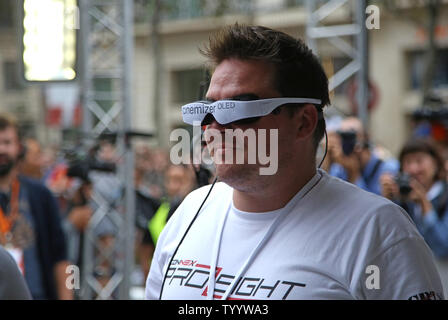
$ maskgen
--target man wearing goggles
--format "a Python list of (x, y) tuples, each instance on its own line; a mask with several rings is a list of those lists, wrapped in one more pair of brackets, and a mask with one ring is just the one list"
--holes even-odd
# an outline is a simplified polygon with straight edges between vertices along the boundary
[(278, 112), (278, 107), (288, 104), (302, 104), (306, 103), (320, 105), (322, 101), (318, 99), (300, 98), (272, 98), (270, 99), (264, 99), (244, 101), (233, 99), (234, 100), (206, 101), (200, 101), (188, 104), (182, 107), (182, 113), (184, 122), (193, 125), (199, 123), (202, 125), (210, 125), (214, 118), (220, 125), (226, 125), (230, 123), (237, 124), (247, 124), (256, 122), (262, 117), (274, 112)]
[[(272, 175), (277, 173), (279, 156), (277, 148), (278, 143), (277, 132), (278, 128), (272, 128), (266, 131), (255, 125), (262, 118), (271, 114), (278, 115), (283, 107), (295, 108), (309, 104), (320, 105), (322, 100), (309, 98), (275, 98), (261, 99), (255, 93), (249, 93), (238, 95), (225, 100), (211, 101), (200, 101), (188, 104), (182, 107), (182, 113), (184, 122), (192, 125), (199, 124), (204, 128), (208, 127), (204, 136), (210, 153), (216, 165), (221, 169), (221, 164), (240, 164), (238, 168), (242, 169), (245, 163), (244, 172), (250, 173), (249, 168), (256, 170), (259, 166), (258, 173), (262, 175)], [(262, 152), (264, 148), (259, 144), (266, 140), (266, 145), (270, 148)], [(215, 121), (225, 129), (210, 126), (214, 121)], [(323, 117), (321, 109), (319, 115)], [(268, 167), (262, 166), (269, 163)]]
[[(224, 135), (233, 130), (278, 130), (278, 140), (265, 139), (266, 148), (274, 143), (278, 154), (278, 171), (273, 175), (260, 175), (261, 164), (215, 162), (217, 182), (194, 191), (188, 195), (169, 221), (159, 238), (147, 281), (146, 294), (147, 299), (414, 299), (443, 299), (443, 291), (430, 251), (405, 212), (390, 202), (330, 176), (316, 165), (316, 150), (325, 130), (322, 108), (329, 104), (328, 80), (318, 60), (303, 42), (281, 32), (264, 27), (235, 24), (226, 28), (211, 38), (207, 47), (202, 51), (213, 63), (214, 71), (206, 97), (207, 101), (188, 104), (181, 109), (185, 123), (206, 126), (204, 137), (213, 159), (217, 160), (240, 146), (229, 146), (227, 142), (216, 144), (207, 132)], [(247, 155), (249, 146), (243, 145), (242, 150)]]

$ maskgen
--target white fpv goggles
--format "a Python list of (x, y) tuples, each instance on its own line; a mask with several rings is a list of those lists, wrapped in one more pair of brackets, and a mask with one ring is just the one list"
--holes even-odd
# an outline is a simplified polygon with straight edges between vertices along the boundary
[(219, 124), (223, 125), (238, 121), (238, 123), (252, 123), (256, 121), (261, 117), (270, 114), (277, 108), (286, 104), (314, 104), (321, 112), (320, 105), (322, 100), (309, 98), (272, 98), (268, 99), (263, 99), (246, 101), (236, 100), (219, 100), (214, 102), (200, 101), (187, 104), (182, 107), (182, 114), (184, 122), (191, 125), (206, 125), (211, 123), (214, 118)]

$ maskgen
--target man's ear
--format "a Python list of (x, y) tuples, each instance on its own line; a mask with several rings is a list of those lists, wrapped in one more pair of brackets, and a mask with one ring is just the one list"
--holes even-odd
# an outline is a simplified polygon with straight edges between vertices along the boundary
[(313, 135), (318, 123), (318, 112), (315, 106), (311, 104), (306, 104), (297, 111), (294, 116), (296, 118), (297, 128), (297, 138), (302, 139), (306, 139)]

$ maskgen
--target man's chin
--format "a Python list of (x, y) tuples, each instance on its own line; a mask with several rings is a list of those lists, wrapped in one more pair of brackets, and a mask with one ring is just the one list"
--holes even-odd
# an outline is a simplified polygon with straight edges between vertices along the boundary
[(9, 163), (0, 164), (0, 177), (3, 177), (9, 174), (13, 168), (14, 166), (14, 162), (7, 162)]
[(215, 164), (216, 171), (216, 175), (220, 178), (218, 180), (226, 183), (234, 188), (238, 189), (243, 186), (248, 184), (249, 182), (253, 180), (254, 175), (258, 175), (258, 166), (254, 165), (242, 164)]

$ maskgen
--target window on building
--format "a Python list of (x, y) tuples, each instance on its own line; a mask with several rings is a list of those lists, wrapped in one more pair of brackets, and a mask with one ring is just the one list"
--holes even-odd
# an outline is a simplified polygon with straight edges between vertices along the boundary
[(304, 4), (305, 0), (284, 0), (284, 3), (286, 7), (293, 7), (300, 6), (304, 6)]
[(167, 19), (189, 19), (201, 16), (203, 15), (204, 6), (206, 1), (200, 0), (192, 0), (188, 1), (182, 0), (165, 0), (167, 1), (162, 1), (161, 6), (161, 10), (162, 18)]
[[(95, 98), (95, 103), (106, 113), (110, 111), (115, 102), (117, 97), (114, 93), (114, 85), (119, 80), (108, 78), (93, 78), (93, 86)], [(93, 125), (95, 126), (99, 123), (100, 119), (99, 120), (96, 114), (93, 118)]]
[(23, 85), (19, 77), (18, 64), (18, 63), (10, 61), (7, 61), (3, 62), (3, 77), (4, 89), (7, 90), (19, 90), (23, 89)]
[[(422, 88), (422, 83), (424, 75), (426, 68), (426, 52), (422, 50), (414, 51), (408, 53), (408, 67), (409, 73), (407, 78), (408, 80), (408, 88), (413, 90), (417, 90)], [(442, 88), (448, 88), (448, 49), (439, 49), (437, 53), (436, 60), (436, 67), (434, 71), (434, 76), (432, 80), (432, 87), (437, 89)]]
[(187, 19), (191, 19), (206, 16), (220, 16), (229, 14), (242, 13), (242, 12), (249, 13), (253, 0), (216, 0), (212, 1), (206, 0), (163, 0), (161, 3), (161, 18), (166, 20)]
[(195, 101), (200, 98), (201, 88), (201, 83), (203, 82), (205, 73), (201, 67), (197, 69), (183, 70), (178, 71), (174, 71), (172, 75), (173, 83), (173, 93), (172, 95), (173, 99), (173, 103), (178, 104), (183, 104)]
[(109, 111), (114, 103), (113, 79), (107, 78), (94, 78), (93, 81), (93, 87), (97, 97), (96, 102), (105, 112)]
[(0, 3), (0, 28), (9, 28), (13, 27), (14, 22), (13, 18), (14, 18), (13, 10), (14, 0), (1, 0)]
[(138, 23), (150, 22), (153, 8), (152, 9), (151, 4), (149, 0), (135, 0), (134, 3), (134, 20), (137, 24)]

